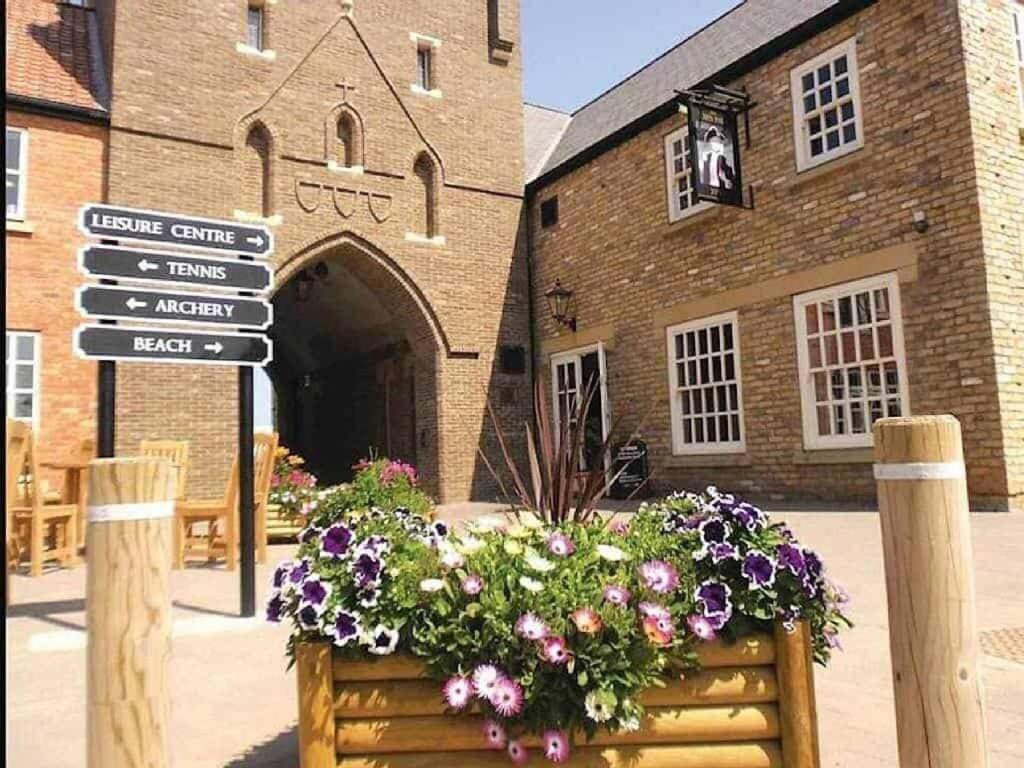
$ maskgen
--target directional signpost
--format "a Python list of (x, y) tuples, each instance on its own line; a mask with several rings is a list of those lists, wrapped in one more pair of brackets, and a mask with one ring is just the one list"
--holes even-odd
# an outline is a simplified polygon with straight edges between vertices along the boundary
[[(273, 322), (273, 305), (251, 295), (265, 293), (273, 289), (273, 272), (269, 265), (254, 260), (268, 258), (274, 250), (273, 234), (264, 226), (101, 204), (88, 204), (79, 211), (79, 227), (87, 236), (105, 239), (103, 244), (89, 244), (78, 252), (79, 269), (88, 277), (97, 278), (107, 284), (82, 286), (76, 293), (76, 307), (84, 316), (98, 320), (100, 325), (82, 325), (74, 331), (73, 346), (79, 356), (100, 361), (99, 382), (100, 456), (113, 456), (115, 361), (238, 366), (241, 575), (241, 615), (255, 615), (253, 401), (253, 367), (269, 365), (273, 358), (273, 344), (265, 334)], [(113, 324), (120, 320), (157, 324), (151, 327)], [(129, 281), (131, 285), (110, 285), (111, 281)], [(141, 246), (121, 246), (122, 241), (135, 242)], [(250, 329), (249, 334), (225, 331)]]

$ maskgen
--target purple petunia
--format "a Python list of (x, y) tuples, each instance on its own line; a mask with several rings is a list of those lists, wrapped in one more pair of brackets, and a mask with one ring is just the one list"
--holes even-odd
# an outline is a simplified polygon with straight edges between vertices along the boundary
[(339, 522), (328, 527), (320, 536), (320, 548), (321, 556), (338, 560), (345, 558), (349, 553), (354, 536), (350, 528)]
[(351, 569), (358, 589), (364, 589), (375, 586), (379, 580), (383, 569), (383, 565), (380, 559), (372, 553), (367, 551), (360, 551), (352, 562)]
[(708, 619), (714, 629), (718, 630), (722, 628), (732, 616), (731, 591), (730, 587), (726, 584), (712, 580), (707, 580), (697, 587), (694, 594), (695, 599), (702, 612), (703, 616)]
[(272, 588), (276, 590), (280, 590), (284, 587), (287, 577), (293, 565), (291, 561), (286, 560), (279, 563), (274, 572), (271, 580)]
[(297, 539), (300, 543), (307, 543), (316, 539), (321, 534), (322, 529), (314, 524), (310, 524), (299, 532)]
[(326, 633), (332, 637), (336, 646), (343, 647), (356, 640), (362, 631), (361, 622), (358, 615), (344, 610), (339, 610), (334, 618), (327, 627)]
[(319, 628), (320, 624), (321, 614), (314, 606), (306, 604), (302, 604), (296, 614), (296, 620), (301, 628), (307, 630), (314, 630)]
[(744, 502), (735, 507), (732, 513), (734, 520), (751, 532), (756, 532), (764, 526), (765, 520), (765, 515), (762, 510), (748, 503)]
[(273, 623), (280, 623), (284, 607), (284, 601), (279, 594), (274, 594), (268, 601), (266, 607), (266, 620)]
[(759, 589), (771, 587), (775, 583), (776, 569), (776, 564), (774, 560), (760, 551), (752, 550), (745, 556), (741, 568), (741, 572), (747, 578), (750, 589)]
[(292, 592), (300, 589), (303, 583), (310, 572), (311, 566), (308, 559), (305, 558), (291, 565), (282, 587), (282, 591), (287, 592)]
[(315, 574), (310, 574), (303, 583), (301, 587), (301, 595), (302, 603), (313, 607), (318, 613), (322, 613), (326, 608), (326, 602), (332, 591), (331, 584), (322, 581), (319, 575)]
[(647, 588), (658, 594), (667, 594), (672, 592), (678, 587), (679, 577), (677, 569), (667, 561), (655, 560), (644, 563), (640, 569), (640, 574)]
[(787, 570), (797, 577), (802, 578), (806, 572), (806, 565), (804, 555), (800, 548), (791, 544), (786, 543), (779, 545), (776, 549), (776, 555), (779, 568)]
[(697, 526), (700, 533), (700, 539), (705, 549), (713, 545), (726, 542), (731, 532), (731, 528), (727, 522), (717, 517), (712, 517), (704, 520)]

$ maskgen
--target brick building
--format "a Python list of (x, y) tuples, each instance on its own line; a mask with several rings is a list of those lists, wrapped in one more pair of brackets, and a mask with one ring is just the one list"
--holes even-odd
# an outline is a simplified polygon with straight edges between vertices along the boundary
[[(1004, 509), (1024, 504), (1024, 71), (1024, 7), (1010, 0), (748, 0), (569, 116), (527, 106), (527, 196), (537, 368), (550, 373), (560, 401), (576, 392), (589, 371), (607, 371), (603, 412), (591, 414), (598, 426), (610, 416), (642, 424), (656, 488), (713, 484), (763, 499), (871, 501), (874, 495), (870, 425), (879, 415), (954, 413), (963, 423), (969, 489), (976, 507)], [(698, 203), (688, 185), (689, 158), (674, 90), (714, 84), (747, 92), (758, 105), (750, 114), (750, 141), (743, 151), (743, 179), (753, 188), (754, 211)], [(552, 319), (544, 295), (558, 281), (571, 292), (575, 331)]]
[[(528, 396), (528, 289), (515, 247), (523, 195), (521, 75), (518, 10), (516, 0), (449, 0), (428, 4), (392, 1), (96, 0), (104, 49), (112, 71), (107, 199), (110, 203), (267, 224), (276, 235), (275, 360), (269, 371), (276, 394), (276, 419), (284, 444), (304, 454), (313, 470), (327, 481), (344, 480), (352, 463), (373, 450), (416, 462), (430, 491), (442, 499), (462, 499), (487, 491), (491, 478), (476, 454), (485, 430), (485, 397), (491, 396), (507, 417), (521, 423)], [(130, 453), (142, 437), (186, 438), (192, 442), (190, 487), (198, 494), (219, 493), (237, 443), (236, 372), (231, 369), (136, 364), (117, 367), (117, 450)]]
[(91, 9), (36, 0), (10, 0), (6, 5), (6, 172), (5, 267), (6, 289), (5, 346), (6, 414), (31, 422), (39, 435), (42, 460), (62, 460), (79, 448), (81, 441), (95, 437), (95, 365), (73, 357), (70, 342), (72, 330), (81, 320), (74, 308), (74, 290), (82, 280), (76, 269), (75, 250), (81, 239), (74, 222), (80, 205), (104, 196), (108, 114), (106, 81), (98, 44), (98, 25)]

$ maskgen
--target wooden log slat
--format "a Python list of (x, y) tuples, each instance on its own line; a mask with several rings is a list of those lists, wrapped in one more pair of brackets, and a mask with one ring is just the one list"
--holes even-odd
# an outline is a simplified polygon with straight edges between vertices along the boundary
[[(669, 681), (664, 688), (653, 688), (641, 694), (641, 702), (647, 707), (666, 707), (761, 704), (776, 701), (778, 696), (778, 685), (774, 669), (769, 667), (746, 667), (702, 670), (688, 675), (682, 680)], [(337, 717), (346, 719), (432, 716), (445, 714), (446, 709), (441, 697), (439, 683), (429, 680), (404, 680), (406, 681), (346, 682), (336, 686), (334, 708)]]
[[(600, 733), (587, 746), (610, 746), (764, 741), (776, 739), (781, 735), (778, 708), (774, 705), (752, 705), (743, 707), (656, 708), (648, 710), (640, 731), (614, 734)], [(440, 733), (447, 751), (473, 751), (483, 749), (483, 716), (431, 716), (414, 718), (342, 720), (337, 728), (336, 745), (338, 754), (361, 754), (429, 751), (437, 747)], [(537, 747), (540, 743), (537, 737), (528, 737), (524, 742), (530, 747)], [(585, 737), (581, 734), (576, 740), (581, 744), (585, 743)]]
[[(581, 747), (574, 750), (567, 762), (560, 764), (565, 768), (675, 768), (783, 768), (782, 755), (776, 742), (740, 742), (727, 744), (693, 744), (674, 746), (653, 746), (630, 748), (597, 748)], [(458, 765), (474, 768), (509, 768), (509, 760), (504, 751), (477, 751), (473, 752), (444, 752), (364, 755), (344, 756), (338, 759), (337, 768), (445, 768)], [(534, 749), (532, 763), (542, 762), (541, 755)]]
[[(774, 639), (770, 635), (760, 634), (741, 639), (732, 645), (719, 642), (703, 644), (696, 649), (700, 666), (706, 668), (771, 666), (776, 661), (776, 651)], [(334, 680), (356, 682), (410, 680), (428, 677), (425, 667), (419, 660), (408, 656), (392, 656), (373, 661), (350, 661), (342, 659), (334, 659)]]

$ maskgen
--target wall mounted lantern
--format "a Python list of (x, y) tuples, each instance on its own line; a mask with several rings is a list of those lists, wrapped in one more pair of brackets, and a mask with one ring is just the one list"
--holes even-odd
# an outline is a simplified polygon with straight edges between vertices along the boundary
[(575, 315), (569, 315), (573, 291), (564, 288), (557, 278), (555, 284), (545, 295), (548, 301), (551, 316), (558, 324), (567, 326), (572, 332), (576, 332), (577, 326), (577, 320)]

